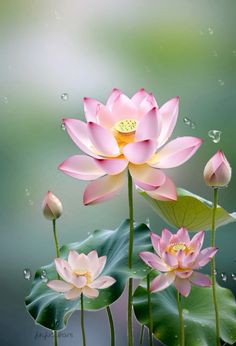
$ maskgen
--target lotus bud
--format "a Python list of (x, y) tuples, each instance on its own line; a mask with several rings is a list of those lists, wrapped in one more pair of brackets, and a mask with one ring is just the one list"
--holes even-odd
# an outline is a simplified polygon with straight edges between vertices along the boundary
[(229, 163), (226, 158), (224, 154), (220, 149), (207, 163), (205, 167), (203, 175), (204, 175), (204, 179), (206, 183), (208, 186), (217, 187), (224, 187), (228, 185), (231, 179), (232, 170)]
[(48, 219), (51, 220), (55, 220), (59, 218), (61, 216), (63, 209), (61, 201), (51, 192), (49, 190), (43, 201), (42, 207), (44, 216)]

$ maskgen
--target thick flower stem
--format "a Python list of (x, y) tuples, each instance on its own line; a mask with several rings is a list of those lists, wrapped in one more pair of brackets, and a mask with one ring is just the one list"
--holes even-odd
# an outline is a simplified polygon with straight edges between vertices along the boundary
[(144, 325), (141, 326), (140, 336), (139, 345), (142, 345), (143, 343), (144, 329)]
[[(216, 290), (216, 286), (215, 267), (215, 257), (213, 257), (211, 261), (211, 271), (212, 287), (213, 301), (215, 313), (215, 317), (216, 335), (216, 346), (220, 346), (220, 333), (219, 316), (217, 303)], [(214, 188), (213, 191), (213, 199), (212, 218), (212, 227), (211, 242), (211, 246), (215, 248), (215, 221), (217, 205), (218, 189), (219, 188)]]
[[(133, 185), (132, 178), (129, 172), (128, 173), (128, 191), (129, 209), (130, 229), (129, 243), (128, 264), (129, 269), (132, 269), (133, 243), (134, 235), (134, 230), (133, 209)], [(133, 279), (129, 277), (128, 286), (128, 346), (132, 346), (133, 344), (133, 336), (132, 317), (132, 304), (133, 284)]]
[[(55, 242), (56, 254), (57, 258), (61, 257), (60, 256), (59, 246), (57, 237), (56, 228), (56, 219), (53, 219), (53, 226), (54, 242)], [(57, 346), (58, 342), (57, 344), (58, 335), (57, 331), (54, 331), (53, 335), (54, 337), (54, 346)], [(60, 278), (58, 274), (58, 279)]]
[(107, 309), (106, 307), (109, 322), (110, 328), (110, 336), (111, 340), (110, 344), (111, 346), (115, 346), (115, 332), (113, 319), (111, 310), (109, 306), (107, 306)]
[(80, 298), (81, 302), (81, 330), (82, 334), (83, 346), (86, 346), (85, 328), (84, 327), (84, 308), (83, 297), (83, 293), (82, 293)]
[(148, 302), (148, 308), (149, 324), (149, 346), (153, 346), (152, 330), (153, 330), (152, 313), (151, 297), (150, 286), (150, 272), (147, 276), (147, 286)]
[(179, 332), (180, 346), (185, 346), (185, 338), (184, 325), (183, 314), (181, 302), (181, 296), (179, 292), (177, 292), (177, 301), (178, 305), (179, 319)]

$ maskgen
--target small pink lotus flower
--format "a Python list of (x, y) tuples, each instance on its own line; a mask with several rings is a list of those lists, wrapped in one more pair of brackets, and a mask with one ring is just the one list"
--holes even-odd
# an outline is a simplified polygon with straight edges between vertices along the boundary
[(222, 150), (219, 150), (207, 163), (204, 170), (204, 179), (206, 183), (208, 186), (217, 187), (224, 187), (228, 185), (231, 179), (232, 170), (229, 163), (226, 158)]
[(98, 289), (103, 289), (109, 287), (114, 284), (116, 280), (109, 276), (99, 276), (103, 270), (105, 266), (106, 262), (106, 256), (98, 257), (97, 251), (93, 250), (88, 255), (82, 254), (84, 253), (79, 254), (73, 250), (69, 252), (68, 261), (61, 258), (56, 258), (55, 263), (57, 272), (64, 281), (60, 280), (53, 280), (48, 282), (47, 285), (48, 287), (57, 292), (64, 293), (65, 298), (69, 300), (73, 300), (78, 298), (82, 294), (89, 298), (94, 298), (98, 297), (99, 293)]
[(176, 167), (184, 163), (195, 153), (202, 143), (201, 139), (194, 137), (179, 137), (166, 144), (173, 131), (177, 120), (179, 99), (178, 97), (173, 98), (159, 108), (153, 95), (148, 93), (144, 89), (140, 90), (130, 99), (119, 90), (114, 89), (105, 105), (94, 99), (84, 97), (84, 106), (86, 123), (76, 119), (64, 119), (63, 121), (68, 133), (77, 146), (87, 155), (77, 155), (70, 157), (59, 166), (60, 170), (69, 175), (78, 179), (94, 181), (89, 184), (85, 190), (83, 199), (85, 205), (99, 203), (115, 195), (122, 187), (125, 181), (125, 173), (128, 169), (136, 185), (156, 199), (169, 200), (176, 200), (176, 189), (174, 184), (161, 169)]
[(51, 220), (55, 220), (59, 218), (61, 216), (63, 209), (61, 201), (51, 192), (49, 190), (43, 201), (42, 207), (44, 216), (48, 219)]
[(189, 234), (187, 230), (181, 227), (176, 234), (173, 234), (166, 229), (163, 229), (161, 237), (154, 233), (151, 234), (151, 241), (156, 254), (149, 252), (141, 252), (139, 255), (144, 262), (149, 266), (154, 269), (164, 272), (155, 278), (152, 282), (150, 288), (151, 292), (161, 291), (169, 286), (173, 283), (181, 295), (188, 296), (190, 292), (192, 284), (200, 286), (208, 287), (211, 285), (211, 281), (208, 276), (195, 271), (196, 270), (206, 265), (216, 253), (218, 249), (211, 247), (201, 250), (204, 238), (204, 231), (199, 232), (190, 240)]

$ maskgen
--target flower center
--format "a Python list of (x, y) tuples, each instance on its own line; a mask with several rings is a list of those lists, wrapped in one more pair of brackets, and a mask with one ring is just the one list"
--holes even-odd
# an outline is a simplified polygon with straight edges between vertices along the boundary
[(90, 284), (92, 281), (92, 276), (90, 272), (86, 270), (82, 269), (78, 269), (74, 270), (74, 273), (79, 276), (84, 276), (86, 278), (87, 282), (87, 284)]
[(177, 254), (176, 253), (181, 250), (185, 252), (188, 252), (189, 248), (185, 245), (187, 244), (181, 243), (174, 243), (170, 245), (168, 249), (169, 252), (173, 254)]
[(124, 119), (120, 121), (118, 121), (115, 125), (115, 131), (116, 129), (119, 133), (126, 134), (130, 134), (135, 132), (137, 128), (137, 121), (134, 119)]

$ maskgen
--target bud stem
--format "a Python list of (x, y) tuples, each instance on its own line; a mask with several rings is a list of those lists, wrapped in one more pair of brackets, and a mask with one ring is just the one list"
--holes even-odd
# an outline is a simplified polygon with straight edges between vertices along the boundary
[[(128, 265), (129, 269), (132, 269), (133, 245), (134, 233), (134, 227), (133, 222), (134, 224), (133, 213), (133, 185), (132, 178), (128, 170), (128, 190), (129, 210), (130, 227), (129, 242)], [(132, 305), (133, 285), (133, 279), (129, 277), (128, 286), (128, 346), (132, 346), (133, 344), (133, 334), (132, 315)]]
[(61, 257), (60, 256), (59, 246), (57, 237), (56, 228), (56, 219), (53, 219), (53, 226), (54, 242), (55, 242), (56, 252), (57, 258)]

